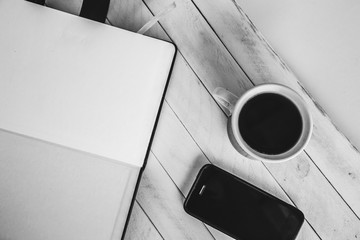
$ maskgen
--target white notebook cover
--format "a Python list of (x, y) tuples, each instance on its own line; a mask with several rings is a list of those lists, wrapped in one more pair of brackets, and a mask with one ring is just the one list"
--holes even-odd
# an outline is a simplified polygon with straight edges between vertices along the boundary
[(120, 239), (134, 193), (135, 186), (147, 155), (176, 49), (172, 44), (126, 31), (21, 0), (0, 0), (0, 239)]
[(21, 0), (0, 0), (0, 128), (89, 153), (140, 167), (142, 166), (175, 52), (175, 48), (172, 44), (58, 11)]

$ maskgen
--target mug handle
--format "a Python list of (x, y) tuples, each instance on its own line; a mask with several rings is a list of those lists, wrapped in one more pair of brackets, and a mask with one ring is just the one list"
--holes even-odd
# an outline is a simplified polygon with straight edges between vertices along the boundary
[(228, 117), (230, 117), (233, 112), (234, 108), (236, 103), (239, 98), (234, 94), (227, 90), (221, 87), (217, 87), (213, 92), (213, 96), (216, 101), (222, 108), (224, 110)]

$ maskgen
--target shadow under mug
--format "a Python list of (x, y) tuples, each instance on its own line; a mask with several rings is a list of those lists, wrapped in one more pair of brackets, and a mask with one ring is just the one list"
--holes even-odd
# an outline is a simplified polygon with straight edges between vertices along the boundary
[[(301, 96), (291, 89), (283, 85), (277, 84), (260, 84), (246, 91), (240, 98), (223, 88), (216, 88), (213, 94), (216, 101), (222, 106), (229, 116), (227, 127), (228, 135), (231, 143), (238, 152), (248, 158), (273, 163), (286, 161), (298, 155), (305, 147), (309, 141), (312, 133), (312, 126), (313, 128), (312, 119), (309, 110)], [(299, 137), (296, 143), (289, 149), (278, 154), (268, 154), (259, 152), (249, 146), (242, 136), (239, 127), (239, 118), (241, 110), (248, 101), (256, 96), (265, 93), (271, 93), (280, 95), (291, 101), (296, 107), (300, 113), (302, 124), (302, 129)]]

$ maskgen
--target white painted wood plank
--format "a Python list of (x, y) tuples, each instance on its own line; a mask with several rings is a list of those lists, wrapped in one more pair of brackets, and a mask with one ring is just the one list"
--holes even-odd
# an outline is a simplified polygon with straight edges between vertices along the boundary
[[(108, 14), (108, 20), (110, 21), (111, 25), (134, 32), (136, 32), (153, 17), (153, 16), (149, 10), (144, 4), (141, 0), (126, 1), (112, 0), (110, 3)], [(144, 34), (145, 35), (164, 40), (171, 41), (168, 37), (164, 32), (160, 25), (157, 23)]]
[[(201, 80), (206, 77), (211, 76), (211, 81), (208, 81), (211, 89), (221, 86), (228, 89), (232, 89), (238, 92), (242, 92), (253, 85), (247, 81), (247, 78), (243, 72), (238, 66), (219, 39), (207, 37), (214, 33), (209, 25), (205, 22), (199, 14), (192, 14), (194, 10), (192, 4), (187, 1), (176, 1), (176, 8), (168, 14), (166, 18), (160, 21), (164, 26), (167, 33), (177, 46), (179, 50), (185, 57), (187, 61), (192, 67), (194, 65), (199, 66), (194, 70)], [(166, 8), (172, 1), (163, 0), (163, 1), (150, 1), (143, 1), (148, 5), (150, 10), (155, 14)]]
[(184, 198), (176, 186), (171, 180), (154, 155), (151, 153), (149, 156), (148, 162), (141, 181), (139, 191), (137, 196), (137, 200), (150, 218), (164, 239), (214, 239), (202, 223), (189, 215), (183, 210), (183, 204)]
[(163, 239), (149, 219), (141, 207), (138, 203), (139, 202), (135, 202), (132, 211), (128, 226), (125, 235), (124, 240), (159, 240)]
[(275, 164), (265, 164), (289, 196), (296, 204), (301, 209), (306, 209), (305, 215), (316, 231), (319, 236), (324, 239), (354, 239), (360, 235), (360, 222), (356, 216), (344, 202), (343, 200), (328, 182), (317, 170), (313, 162), (309, 160), (305, 154), (302, 154), (294, 160), (283, 163), (283, 167), (279, 167)]
[(314, 120), (314, 132), (310, 143), (306, 149), (306, 151), (327, 178), (355, 212), (359, 218), (360, 214), (360, 156), (359, 152), (336, 128), (323, 110), (312, 98), (310, 94), (306, 91), (293, 73), (273, 50), (251, 22), (242, 11), (237, 9), (232, 1), (228, 0), (211, 1), (195, 0), (195, 2), (216, 32), (237, 61), (252, 80), (257, 84), (265, 82), (273, 82), (285, 84), (296, 90), (301, 95), (302, 95), (309, 106)]

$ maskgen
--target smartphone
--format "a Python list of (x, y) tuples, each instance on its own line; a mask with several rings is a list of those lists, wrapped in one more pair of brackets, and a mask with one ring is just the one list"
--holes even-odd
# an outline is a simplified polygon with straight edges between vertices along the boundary
[(185, 200), (184, 207), (185, 211), (194, 217), (236, 239), (245, 240), (264, 240), (262, 239), (291, 240), (296, 239), (298, 233), (304, 221), (304, 214), (298, 209), (233, 175), (211, 164), (207, 164), (200, 170), (196, 179), (188, 195)]

